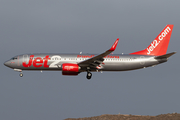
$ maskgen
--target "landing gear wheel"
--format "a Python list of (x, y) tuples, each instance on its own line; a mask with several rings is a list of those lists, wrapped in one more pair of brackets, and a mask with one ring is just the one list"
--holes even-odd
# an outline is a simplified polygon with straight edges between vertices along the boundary
[(91, 72), (87, 72), (87, 77), (86, 75), (87, 79), (91, 79), (92, 75), (92, 73)]
[(23, 77), (23, 74), (21, 73), (18, 75), (21, 77)]

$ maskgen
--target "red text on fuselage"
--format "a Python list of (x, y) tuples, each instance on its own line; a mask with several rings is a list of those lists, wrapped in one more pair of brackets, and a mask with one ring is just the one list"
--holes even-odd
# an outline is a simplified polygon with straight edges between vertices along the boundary
[(38, 57), (34, 59), (33, 60), (34, 56), (35, 55), (31, 55), (29, 59), (29, 62), (28, 63), (24, 62), (21, 64), (25, 67), (29, 67), (33, 64), (34, 67), (38, 67), (45, 66), (43, 67), (47, 68), (50, 66), (48, 65), (47, 64), (49, 59), (50, 61), (49, 55), (45, 56), (44, 58)]

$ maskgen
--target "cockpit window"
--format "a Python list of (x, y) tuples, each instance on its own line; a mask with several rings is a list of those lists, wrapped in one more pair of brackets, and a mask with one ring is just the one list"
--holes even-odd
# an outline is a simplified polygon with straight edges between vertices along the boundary
[(18, 57), (15, 57), (11, 58), (11, 60), (16, 60), (17, 58)]

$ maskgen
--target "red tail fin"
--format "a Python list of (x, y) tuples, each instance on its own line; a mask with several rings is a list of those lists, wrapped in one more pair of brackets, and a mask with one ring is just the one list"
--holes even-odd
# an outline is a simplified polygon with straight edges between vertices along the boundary
[(145, 55), (151, 55), (158, 56), (166, 54), (166, 53), (170, 39), (173, 28), (173, 25), (167, 25), (161, 32), (152, 42), (146, 49), (136, 52), (132, 53), (129, 54)]

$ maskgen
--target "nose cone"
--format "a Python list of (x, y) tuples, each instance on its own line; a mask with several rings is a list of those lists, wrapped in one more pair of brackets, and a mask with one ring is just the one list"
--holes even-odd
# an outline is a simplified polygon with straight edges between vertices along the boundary
[(12, 63), (10, 61), (6, 61), (4, 64), (5, 66), (10, 67), (10, 63)]

